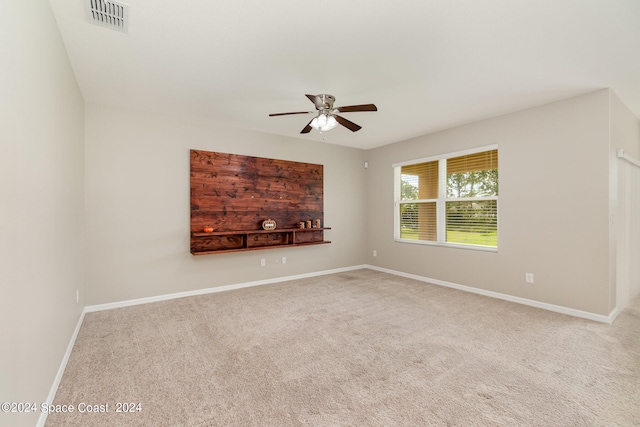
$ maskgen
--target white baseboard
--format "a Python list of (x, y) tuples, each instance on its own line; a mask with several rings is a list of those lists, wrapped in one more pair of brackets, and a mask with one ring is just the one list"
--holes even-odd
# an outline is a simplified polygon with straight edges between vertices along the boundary
[(607, 323), (613, 323), (618, 316), (621, 312), (622, 310), (619, 309), (619, 307), (617, 307), (610, 313), (611, 314), (607, 317), (611, 320)]
[(596, 314), (566, 307), (500, 293), (458, 284), (416, 275), (403, 272), (370, 265), (365, 265), (366, 268), (399, 276), (413, 279), (437, 285), (491, 297), (530, 306), (576, 317), (583, 318), (599, 322), (611, 324), (618, 314), (616, 309), (608, 316)]
[[(61, 364), (55, 377), (46, 401), (47, 404), (51, 404), (55, 397), (57, 390), (62, 378), (75, 343), (78, 334), (84, 319), (85, 311), (84, 309), (79, 318), (62, 360)], [(40, 412), (40, 415), (36, 427), (44, 427), (49, 412)]]
[(607, 316), (542, 302), (459, 284), (370, 265), (364, 264), (354, 266), (295, 275), (235, 284), (157, 296), (90, 306), (86, 306), (83, 313), (100, 311), (180, 298), (227, 291), (231, 290), (276, 283), (349, 271), (366, 268), (416, 280), (504, 300), (572, 316), (610, 324), (614, 321), (619, 313), (617, 309)]
[(143, 298), (90, 306), (85, 307), (85, 312), (93, 312), (125, 307), (136, 305), (187, 297), (226, 291), (249, 287), (276, 283), (325, 275), (367, 268), (366, 264), (348, 267), (321, 271), (297, 275), (287, 276), (257, 281), (247, 282), (203, 289)]

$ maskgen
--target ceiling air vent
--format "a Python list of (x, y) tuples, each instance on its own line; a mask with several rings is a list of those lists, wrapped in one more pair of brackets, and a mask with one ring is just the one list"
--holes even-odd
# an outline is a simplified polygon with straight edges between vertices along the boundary
[(85, 6), (87, 20), (91, 23), (126, 33), (128, 30), (128, 5), (127, 5), (110, 0), (85, 0)]

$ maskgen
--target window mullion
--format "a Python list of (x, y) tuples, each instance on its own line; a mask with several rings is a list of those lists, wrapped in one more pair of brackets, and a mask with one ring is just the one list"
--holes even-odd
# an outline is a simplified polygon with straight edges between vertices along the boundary
[(438, 197), (436, 206), (437, 212), (437, 243), (446, 243), (446, 204), (445, 202), (447, 194), (447, 182), (446, 159), (440, 159), (438, 170), (439, 175), (438, 180)]
[(407, 204), (426, 203), (431, 203), (436, 202), (439, 200), (437, 199), (414, 199), (412, 200), (402, 200), (397, 202), (397, 203), (402, 204)]
[(452, 202), (473, 201), (483, 201), (494, 200), (498, 200), (498, 196), (485, 196), (483, 197), (462, 197), (458, 198), (454, 197), (450, 198), (445, 198), (445, 202)]
[(394, 191), (394, 229), (393, 231), (394, 239), (399, 239), (400, 237), (401, 220), (400, 215), (401, 186), (401, 167), (394, 167), (394, 184), (395, 182)]

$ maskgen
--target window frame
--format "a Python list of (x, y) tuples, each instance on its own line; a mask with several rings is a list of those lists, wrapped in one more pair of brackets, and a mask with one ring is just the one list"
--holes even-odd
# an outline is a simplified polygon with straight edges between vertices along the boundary
[[(394, 171), (394, 225), (393, 234), (395, 242), (473, 250), (492, 252), (498, 252), (500, 235), (499, 230), (497, 246), (485, 246), (466, 243), (454, 243), (446, 242), (446, 206), (448, 202), (480, 201), (485, 200), (496, 200), (497, 229), (500, 230), (499, 195), (494, 196), (452, 198), (447, 197), (447, 174), (446, 165), (447, 159), (489, 151), (498, 150), (498, 144), (485, 146), (432, 156), (391, 164)], [(438, 161), (438, 198), (432, 199), (402, 200), (401, 189), (401, 167), (434, 161)], [(436, 217), (437, 237), (436, 241), (400, 238), (401, 219), (400, 214), (400, 205), (414, 203), (429, 203), (436, 202)], [(498, 182), (501, 176), (498, 171)]]

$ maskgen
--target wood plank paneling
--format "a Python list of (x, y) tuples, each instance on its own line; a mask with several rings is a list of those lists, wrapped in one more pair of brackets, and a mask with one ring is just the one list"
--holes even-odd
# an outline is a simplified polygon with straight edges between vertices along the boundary
[[(259, 230), (263, 220), (272, 219), (277, 222), (277, 228), (297, 228), (300, 221), (319, 219), (324, 226), (323, 209), (323, 165), (288, 161), (197, 150), (190, 150), (190, 163), (191, 232), (202, 232), (205, 226), (213, 226), (214, 232)], [(191, 250), (214, 251), (226, 247), (238, 249), (244, 244), (251, 246), (268, 246), (289, 243), (287, 233), (250, 236), (247, 243), (225, 236), (191, 238)], [(322, 231), (299, 237), (301, 242), (323, 241)]]

